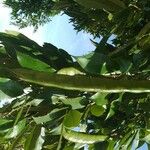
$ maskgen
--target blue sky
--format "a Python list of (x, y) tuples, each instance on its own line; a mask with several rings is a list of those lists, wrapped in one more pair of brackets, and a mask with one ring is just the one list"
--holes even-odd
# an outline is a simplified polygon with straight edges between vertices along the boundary
[[(51, 22), (45, 25), (45, 35), (43, 40), (47, 42), (50, 42), (60, 48), (62, 48), (66, 50), (70, 53), (74, 55), (81, 55), (89, 52), (90, 51), (95, 49), (95, 48), (91, 42), (90, 39), (93, 39), (93, 36), (89, 34), (82, 32), (77, 33), (73, 28), (72, 24), (68, 23), (69, 21), (69, 17), (65, 15), (61, 16), (57, 16), (53, 18)], [(99, 41), (99, 39), (95, 39), (98, 41)]]
[[(11, 10), (7, 8), (2, 7), (2, 4), (0, 4), (0, 11), (1, 9), (0, 18), (0, 31), (11, 30), (15, 30), (19, 31), (29, 37), (34, 40), (41, 45), (44, 43), (42, 42), (49, 42), (53, 44), (59, 48), (61, 48), (68, 51), (70, 54), (75, 55), (82, 55), (87, 53), (95, 49), (94, 45), (90, 42), (90, 39), (93, 39), (93, 36), (89, 34), (81, 32), (77, 33), (73, 28), (72, 24), (69, 24), (69, 17), (65, 15), (61, 16), (60, 15), (53, 17), (52, 21), (48, 23), (42, 27), (38, 27), (40, 28), (34, 33), (32, 27), (29, 27), (19, 30), (16, 26), (10, 25), (10, 14)], [(98, 41), (99, 41), (99, 39), (95, 39)]]
[[(95, 48), (89, 40), (94, 38), (89, 34), (81, 32), (77, 33), (77, 32), (73, 30), (73, 26), (70, 24), (68, 22), (69, 17), (65, 16), (67, 15), (59, 16), (55, 16), (50, 23), (47, 24), (42, 27), (38, 27), (40, 28), (34, 34), (33, 30), (35, 30), (31, 27), (29, 27), (19, 30), (16, 26), (10, 25), (10, 14), (11, 10), (2, 6), (1, 1), (0, 4), (0, 11), (1, 9), (0, 18), (0, 32), (7, 30), (13, 30), (18, 31), (24, 34), (35, 41), (41, 45), (44, 43), (42, 42), (47, 42), (51, 43), (59, 48), (61, 48), (69, 52), (70, 54), (75, 55), (82, 55), (87, 53), (95, 49)], [(145, 145), (139, 149), (137, 150), (147, 150), (147, 146)], [(98, 41), (99, 41), (99, 39), (95, 39)]]

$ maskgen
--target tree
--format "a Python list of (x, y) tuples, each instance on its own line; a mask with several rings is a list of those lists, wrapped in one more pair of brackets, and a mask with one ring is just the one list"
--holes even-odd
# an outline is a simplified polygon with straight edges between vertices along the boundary
[(136, 35), (139, 31), (149, 20), (149, 0), (140, 0), (136, 1), (132, 0), (124, 0), (120, 1), (120, 0), (115, 1), (111, 0), (104, 1), (104, 0), (98, 1), (100, 0), (80, 0), (82, 1), (76, 0), (60, 0), (56, 1), (48, 0), (33, 1), (24, 0), (26, 1), (16, 0), (4, 0), (4, 4), (12, 8), (12, 18), (13, 22), (21, 27), (25, 27), (29, 25), (33, 25), (36, 29), (40, 25), (44, 24), (49, 21), (50, 21), (51, 17), (61, 12), (70, 16), (70, 20), (77, 31), (83, 30), (88, 32), (92, 34), (97, 37), (101, 35), (104, 36), (111, 32), (119, 36), (118, 40), (126, 40), (130, 41), (133, 34)]
[[(0, 108), (0, 137), (1, 149), (9, 149), (11, 150), (24, 148), (25, 150), (38, 149), (36, 150), (45, 149), (83, 149), (84, 145), (88, 143), (88, 148), (95, 150), (102, 146), (105, 150), (116, 149), (130, 149), (134, 144), (134, 150), (146, 142), (149, 146), (149, 138), (150, 134), (149, 129), (150, 118), (149, 113), (150, 98), (149, 61), (149, 54), (147, 50), (139, 47), (135, 53), (132, 53), (132, 47), (129, 52), (129, 56), (119, 51), (119, 56), (117, 55), (118, 49), (111, 52), (103, 41), (97, 46), (104, 48), (100, 51), (92, 52), (84, 56), (74, 57), (75, 61), (66, 51), (57, 48), (49, 43), (45, 43), (42, 47), (33, 41), (18, 32), (7, 31), (6, 33), (0, 33), (1, 46), (0, 51), (0, 94), (1, 101), (4, 105)], [(134, 50), (138, 43), (145, 44), (142, 37), (134, 46)]]
[(31, 26), (31, 25), (35, 27), (36, 30), (40, 24), (41, 26), (49, 21), (50, 21), (50, 16), (53, 16), (59, 13), (59, 10), (53, 10), (53, 9), (55, 2), (52, 0), (40, 0), (38, 1), (34, 0), (30, 1), (26, 0), (25, 1), (19, 0), (20, 1), (9, 0), (4, 1), (5, 5), (12, 8), (12, 20), (14, 20), (13, 24), (18, 25), (19, 25), (20, 28), (25, 28), (23, 27)]
[[(99, 147), (105, 150), (118, 149), (135, 149), (146, 143), (150, 148), (150, 116), (149, 112), (150, 102), (150, 55), (149, 51), (150, 45), (150, 31), (148, 10), (149, 6), (148, 1), (118, 1), (114, 10), (110, 13), (112, 5), (107, 5), (99, 6), (98, 0), (88, 1), (88, 3), (82, 0), (75, 3), (72, 7), (81, 7), (84, 12), (89, 15), (89, 12), (96, 11), (107, 14), (103, 21), (106, 31), (102, 28), (100, 32), (104, 38), (98, 43), (92, 41), (96, 47), (95, 51), (83, 56), (74, 57), (70, 55), (64, 50), (60, 49), (49, 43), (45, 43), (41, 46), (18, 32), (7, 31), (6, 33), (0, 33), (0, 39), (1, 43), (0, 52), (0, 96), (1, 100), (4, 104), (0, 110), (0, 141), (1, 149), (19, 149), (23, 148), (26, 150), (39, 149), (82, 149), (87, 144), (89, 150), (99, 150)], [(108, 44), (108, 40), (113, 32), (117, 36), (112, 40), (112, 44)], [(94, 11), (90, 6), (96, 7)], [(9, 100), (6, 104), (3, 100)], [(95, 33), (100, 34), (96, 29)], [(64, 5), (59, 3), (60, 7)], [(105, 7), (105, 11), (101, 10)], [(58, 1), (63, 3), (65, 1)]]

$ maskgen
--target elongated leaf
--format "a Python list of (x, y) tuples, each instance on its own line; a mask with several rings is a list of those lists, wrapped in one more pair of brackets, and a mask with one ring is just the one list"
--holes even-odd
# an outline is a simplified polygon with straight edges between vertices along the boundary
[(131, 136), (132, 138), (132, 131), (130, 131), (127, 133), (126, 134), (121, 140), (119, 143), (118, 147), (116, 148), (120, 148), (122, 145), (125, 146), (127, 141), (128, 141), (128, 138), (129, 140)]
[(24, 128), (25, 128), (26, 124), (26, 119), (24, 119), (20, 121), (19, 120), (18, 124), (17, 124), (8, 130), (8, 132), (5, 136), (6, 139), (14, 138), (21, 133)]
[(104, 54), (96, 53), (92, 52), (92, 53), (82, 56), (76, 57), (74, 57), (76, 60), (85, 71), (87, 72), (99, 74), (102, 73), (103, 75), (104, 68), (102, 68), (106, 66), (102, 65), (106, 62), (107, 58)]
[(81, 74), (85, 74), (84, 73), (75, 68), (71, 67), (67, 67), (69, 68), (63, 68), (58, 71), (57, 74), (71, 75)]
[(108, 119), (114, 115), (115, 113), (113, 104), (111, 104), (111, 107), (107, 116), (106, 119)]
[(111, 140), (107, 141), (109, 142), (107, 149), (108, 150), (114, 150), (115, 144), (116, 144), (115, 141)]
[(27, 68), (40, 71), (51, 72), (49, 73), (54, 72), (54, 69), (52, 68), (47, 64), (39, 60), (28, 55), (24, 54), (20, 52), (17, 52), (17, 58), (21, 66)]
[(25, 143), (24, 148), (26, 150), (32, 150), (30, 149), (35, 150), (41, 150), (42, 148), (43, 143), (44, 143), (45, 130), (46, 129), (40, 126), (35, 126), (31, 133), (27, 139)]
[(118, 104), (122, 101), (122, 97), (124, 93), (120, 93), (119, 96), (119, 98), (115, 100), (112, 101), (111, 104), (108, 114), (106, 118), (107, 119), (108, 119), (114, 115), (115, 115), (115, 110)]
[(11, 145), (8, 150), (14, 150), (15, 148), (19, 143), (23, 137), (23, 135), (24, 135), (27, 128), (27, 125), (21, 132), (13, 141)]
[(132, 134), (122, 146), (121, 148), (124, 150), (131, 150), (133, 141), (135, 136), (135, 134)]
[(78, 97), (76, 98), (68, 98), (60, 99), (65, 105), (69, 105), (73, 108), (71, 109), (80, 109), (86, 106), (82, 105), (84, 104), (84, 99), (82, 97)]
[(33, 100), (28, 102), (28, 103), (25, 104), (25, 106), (37, 106), (44, 100), (42, 99), (33, 99)]
[(147, 144), (148, 148), (149, 150), (150, 148), (150, 144)]
[(18, 113), (15, 120), (14, 125), (15, 126), (18, 122), (21, 117), (24, 107), (22, 107)]
[(146, 136), (142, 139), (147, 143), (150, 144), (150, 132), (147, 132)]
[[(9, 131), (13, 128), (13, 120), (6, 120), (1, 118), (0, 120), (2, 121), (0, 125), (0, 136), (5, 137), (5, 136), (8, 132)], [(4, 137), (4, 139), (5, 139), (5, 138)]]
[(108, 93), (104, 93), (98, 92), (91, 97), (91, 98), (98, 106), (102, 106), (107, 104), (108, 102), (107, 98), (105, 97), (109, 94)]
[(7, 78), (1, 78), (0, 76), (0, 84), (3, 83), (5, 83), (9, 81), (11, 79)]
[(46, 115), (45, 116), (33, 117), (34, 121), (38, 124), (46, 123), (47, 122), (52, 121), (61, 117), (63, 117), (66, 111), (66, 108), (63, 108), (59, 109), (57, 108), (55, 109)]
[(97, 92), (101, 91), (102, 92), (110, 92), (114, 93), (121, 92), (130, 92), (137, 93), (146, 92), (150, 92), (150, 81), (148, 80), (140, 80), (142, 81), (136, 80), (120, 80), (110, 79), (98, 77), (90, 77), (83, 75), (76, 75), (72, 76), (56, 74), (51, 74), (44, 72), (35, 71), (26, 69), (8, 69), (8, 72), (17, 78), (18, 78), (24, 81), (37, 84), (44, 86), (54, 87), (71, 90), (77, 90), (84, 91)]
[(5, 93), (0, 90), (0, 107), (1, 107), (6, 103), (12, 102), (10, 101), (12, 100), (10, 96), (6, 95)]
[(0, 118), (0, 126), (1, 126), (8, 123), (12, 122), (14, 120), (11, 120)]
[(60, 135), (62, 130), (62, 124), (60, 124), (60, 125), (50, 131), (51, 134), (54, 135)]
[(140, 137), (140, 131), (139, 129), (136, 133), (135, 137), (134, 138), (133, 144), (131, 145), (135, 148), (133, 149), (137, 149), (139, 145), (140, 139), (139, 135)]
[(101, 142), (106, 140), (107, 136), (103, 135), (92, 135), (84, 133), (74, 131), (70, 130), (66, 130), (65, 128), (63, 134), (64, 138), (65, 138), (70, 141), (72, 142), (79, 143), (92, 144), (97, 142)]
[(130, 72), (129, 71), (132, 66), (132, 62), (129, 60), (124, 59), (120, 57), (121, 58), (119, 58), (116, 60), (118, 64), (120, 67), (120, 71), (124, 73)]
[(27, 37), (21, 33), (16, 31), (10, 30), (6, 30), (6, 33), (2, 33), (1, 31), (0, 36), (0, 40), (6, 42), (6, 43), (8, 42), (18, 46), (23, 46), (28, 47), (31, 49), (29, 50), (36, 51), (40, 49), (42, 48), (35, 42)]

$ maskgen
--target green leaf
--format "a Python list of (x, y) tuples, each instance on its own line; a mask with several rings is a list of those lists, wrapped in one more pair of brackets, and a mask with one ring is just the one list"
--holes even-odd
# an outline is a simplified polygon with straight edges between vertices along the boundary
[(107, 62), (103, 63), (102, 67), (101, 68), (100, 74), (103, 75), (107, 73), (108, 73), (108, 71), (106, 63)]
[(86, 106), (82, 105), (84, 104), (84, 100), (83, 97), (78, 97), (76, 98), (60, 98), (61, 101), (66, 105), (71, 105), (72, 109), (80, 109)]
[[(17, 36), (22, 35), (23, 39), (25, 36), (19, 32), (11, 30), (5, 30), (5, 32), (9, 35)], [(25, 39), (26, 39), (26, 38), (25, 37)]]
[(116, 142), (112, 140), (108, 140), (109, 144), (108, 145), (107, 150), (114, 150), (114, 149)]
[(140, 139), (140, 130), (137, 130), (136, 134), (134, 138), (133, 144), (132, 144), (135, 150), (136, 149), (137, 149), (139, 145)]
[[(149, 50), (150, 46), (150, 35), (148, 34), (149, 35), (145, 36), (140, 40), (139, 45), (142, 49), (146, 51), (147, 50)], [(150, 23), (149, 22), (149, 24), (150, 24)]]
[(150, 149), (150, 144), (147, 143), (148, 150)]
[(25, 106), (37, 106), (44, 100), (42, 99), (33, 99), (33, 100), (26, 103)]
[(132, 131), (128, 131), (130, 132), (127, 132), (123, 138), (122, 138), (117, 147), (118, 149), (123, 146), (127, 147), (125, 146), (127, 146), (126, 142), (132, 137)]
[(45, 49), (41, 52), (50, 60), (51, 63), (50, 63), (52, 67), (54, 67), (56, 70), (59, 69), (67, 67), (70, 67), (73, 62), (71, 55), (70, 55), (65, 51), (63, 49), (59, 49), (53, 45), (49, 43), (44, 43), (43, 48)]
[(16, 31), (8, 30), (6, 30), (6, 33), (0, 33), (0, 40), (4, 41), (4, 42), (8, 43), (8, 42), (14, 45), (15, 46), (23, 46), (27, 48), (27, 47), (31, 49), (29, 50), (35, 51), (37, 51), (42, 48), (35, 42), (27, 37), (21, 33)]
[(107, 150), (108, 144), (108, 142), (106, 141), (102, 142), (99, 142), (94, 144), (94, 150), (99, 150), (99, 148), (102, 150)]
[(17, 124), (8, 130), (7, 134), (5, 136), (6, 139), (14, 138), (22, 132), (22, 131), (26, 126), (26, 119), (24, 119), (20, 121), (19, 120), (18, 124)]
[(121, 146), (121, 149), (126, 150), (131, 150), (133, 141), (135, 136), (135, 134), (133, 134), (126, 140), (128, 141), (124, 141), (126, 142)]
[(107, 136), (103, 135), (92, 135), (84, 133), (74, 131), (66, 129), (64, 129), (63, 134), (64, 138), (72, 142), (78, 143), (93, 144), (93, 143), (105, 141), (107, 138)]
[(107, 59), (106, 55), (94, 52), (90, 52), (92, 53), (82, 56), (74, 56), (74, 57), (79, 64), (86, 72), (99, 74), (101, 73), (103, 73), (101, 74), (106, 73), (106, 66), (104, 65)]
[(113, 14), (111, 13), (109, 13), (108, 18), (110, 22), (113, 18)]
[(32, 57), (29, 55), (19, 52), (17, 52), (17, 57), (18, 61), (22, 67), (28, 68), (34, 70), (42, 71), (46, 72), (50, 72), (51, 73), (55, 71), (53, 68), (52, 68), (47, 64), (37, 59)]
[(52, 135), (60, 135), (62, 130), (62, 124), (60, 124), (60, 125), (52, 129), (50, 132)]
[(125, 8), (125, 5), (123, 1), (119, 0), (107, 0), (113, 3), (115, 4), (113, 5), (117, 5), (121, 8)]
[(8, 150), (14, 150), (15, 148), (19, 143), (23, 137), (26, 131), (27, 127), (27, 125), (21, 132), (13, 141), (11, 144), (11, 145)]
[(43, 150), (45, 148), (47, 150), (47, 149), (50, 150), (56, 150), (58, 145), (58, 142), (60, 138), (60, 136), (48, 134), (45, 134), (45, 141), (43, 146)]
[(4, 46), (0, 46), (0, 53), (5, 54), (6, 54), (6, 50)]
[(4, 92), (6, 94), (11, 97), (15, 97), (20, 95), (24, 93), (23, 88), (18, 82), (11, 80), (10, 80), (6, 82), (1, 83), (3, 82), (0, 82), (0, 90)]
[(84, 73), (75, 68), (71, 67), (66, 67), (68, 68), (63, 68), (58, 71), (57, 74), (71, 75), (81, 74), (85, 74)]
[(46, 147), (46, 150), (52, 150), (57, 148), (57, 144), (59, 143), (52, 143), (54, 144), (44, 146), (45, 149)]
[(45, 130), (46, 129), (40, 126), (35, 126), (31, 132), (29, 136), (29, 138), (28, 136), (26, 142), (25, 140), (24, 150), (41, 150), (42, 148), (43, 143), (44, 143)]
[(74, 144), (70, 145), (66, 145), (64, 149), (62, 150), (74, 150), (74, 146), (75, 148)]
[(73, 61), (71, 55), (66, 51), (62, 49), (59, 49), (59, 52), (62, 59), (68, 63), (72, 63)]
[(53, 87), (64, 89), (73, 90), (87, 91), (92, 92), (100, 92), (98, 91), (105, 92), (113, 92), (111, 93), (126, 92), (134, 93), (149, 92), (150, 90), (150, 81), (148, 80), (116, 80), (108, 78), (96, 77), (89, 76), (83, 75), (77, 75), (71, 76), (56, 74), (50, 74), (46, 72), (42, 72), (33, 70), (23, 69), (8, 69), (8, 71), (12, 76), (27, 82), (36, 84), (44, 86)]
[(8, 123), (13, 122), (13, 120), (3, 119), (5, 118), (0, 118), (0, 126), (1, 126)]
[(20, 109), (20, 110), (17, 115), (14, 123), (14, 126), (17, 124), (22, 115), (24, 107), (22, 106)]
[(106, 120), (113, 116), (115, 113), (115, 103), (119, 102), (116, 100), (117, 101), (113, 101), (111, 104), (109, 111), (107, 115)]
[(69, 113), (65, 116), (64, 121), (64, 126), (68, 128), (77, 127), (79, 125), (82, 114), (78, 111), (76, 110), (73, 110), (69, 111)]
[(7, 82), (11, 79), (7, 78), (1, 78), (0, 76), (0, 84), (3, 83)]
[(115, 0), (74, 0), (77, 2), (81, 5), (87, 8), (91, 8), (92, 10), (92, 8), (97, 9), (105, 9), (109, 11), (118, 11), (126, 7), (125, 6), (125, 5), (122, 1), (118, 0), (113, 1)]
[(12, 99), (11, 97), (7, 95), (3, 92), (0, 90), (0, 107), (2, 107), (5, 103), (9, 103), (13, 100)]
[(0, 136), (5, 137), (5, 136), (8, 132), (13, 126), (14, 123), (13, 122), (15, 121), (11, 120), (9, 122), (9, 118), (7, 122), (7, 120), (0, 119), (0, 121), (2, 121), (0, 125)]
[(105, 105), (109, 102), (108, 101), (106, 97), (108, 94), (109, 93), (104, 93), (98, 92), (92, 96), (91, 99), (93, 101), (97, 104), (95, 105), (101, 106)]
[(101, 106), (96, 105), (92, 105), (91, 108), (91, 110), (90, 110), (92, 114), (93, 115), (98, 117), (102, 115), (105, 111), (105, 109)]
[(143, 139), (146, 143), (150, 144), (150, 132), (147, 132), (145, 137)]
[(120, 93), (119, 96), (119, 98), (117, 99), (112, 101), (110, 107), (109, 111), (107, 115), (106, 120), (113, 116), (114, 114), (115, 116), (115, 112), (116, 108), (121, 101), (122, 101), (122, 97), (124, 93)]
[(64, 116), (66, 112), (66, 108), (61, 108), (59, 109), (57, 108), (51, 111), (51, 112), (46, 115), (37, 117), (33, 117), (33, 118), (37, 125), (38, 124), (42, 124), (50, 121), (54, 121), (54, 120)]
[(120, 57), (121, 58), (117, 58), (116, 61), (120, 67), (120, 71), (123, 73), (125, 73), (129, 72), (129, 71), (132, 66), (132, 62), (130, 60), (124, 59)]

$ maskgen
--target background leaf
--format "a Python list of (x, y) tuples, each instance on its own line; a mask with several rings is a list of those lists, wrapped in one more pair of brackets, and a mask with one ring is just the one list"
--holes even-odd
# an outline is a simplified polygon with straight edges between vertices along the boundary
[(105, 112), (105, 109), (101, 106), (96, 105), (92, 105), (91, 107), (91, 111), (92, 115), (99, 117), (100, 116)]
[(41, 150), (42, 148), (43, 143), (44, 143), (45, 130), (46, 129), (40, 126), (35, 126), (32, 131), (28, 138), (26, 140), (24, 147), (25, 150), (32, 150), (30, 149), (35, 150)]
[(69, 111), (69, 113), (65, 116), (64, 121), (64, 126), (68, 128), (70, 128), (75, 127), (79, 125), (82, 114), (78, 111), (76, 110), (73, 110)]
[(20, 52), (17, 52), (17, 58), (21, 66), (27, 68), (40, 71), (49, 72), (51, 73), (54, 72), (54, 69), (52, 68), (47, 64), (39, 60), (28, 55), (24, 54)]
[(26, 119), (24, 119), (18, 122), (18, 123), (8, 130), (7, 134), (5, 136), (6, 139), (14, 138), (21, 133), (24, 128), (25, 128), (26, 124)]
[(86, 72), (98, 74), (106, 72), (105, 69), (106, 69), (104, 63), (105, 63), (107, 59), (106, 55), (94, 52), (92, 52), (88, 54), (83, 56), (74, 57), (79, 64)]

